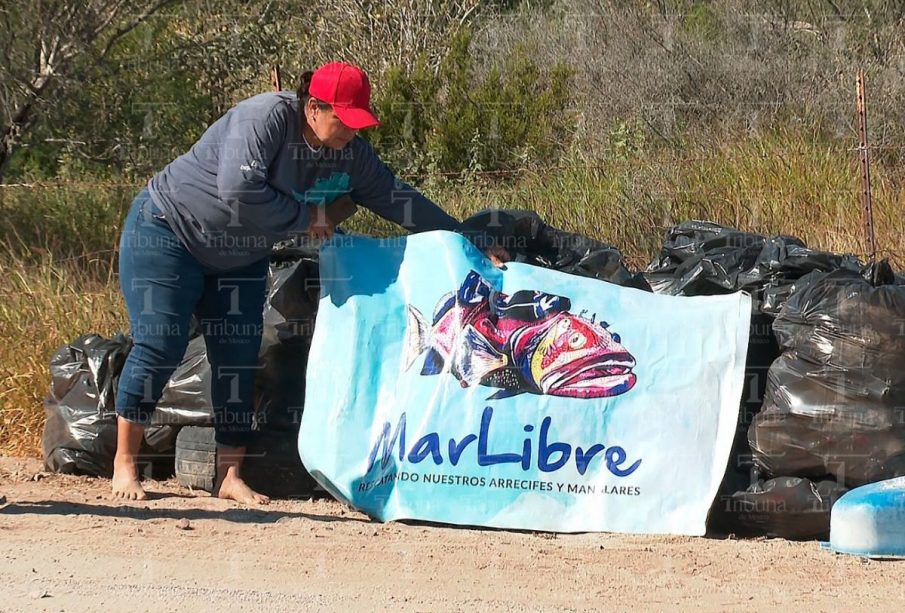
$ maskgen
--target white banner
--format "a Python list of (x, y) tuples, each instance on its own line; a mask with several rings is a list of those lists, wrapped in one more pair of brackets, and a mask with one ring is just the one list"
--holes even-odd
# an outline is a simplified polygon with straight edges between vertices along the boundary
[(689, 298), (664, 296), (521, 264), (497, 270), (464, 238), (452, 233), (434, 232), (386, 241), (362, 237), (338, 237), (321, 252), (322, 297), (307, 371), (307, 391), (299, 444), (305, 467), (333, 494), (381, 521), (409, 518), (458, 524), (566, 532), (603, 531), (700, 535), (726, 465), (740, 405), (751, 305), (745, 294)]

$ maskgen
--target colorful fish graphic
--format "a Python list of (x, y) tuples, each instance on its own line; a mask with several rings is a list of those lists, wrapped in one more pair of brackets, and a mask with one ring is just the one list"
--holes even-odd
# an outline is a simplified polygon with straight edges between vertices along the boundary
[(502, 388), (488, 399), (497, 399), (528, 393), (578, 398), (597, 398), (615, 396), (629, 391), (636, 383), (635, 360), (622, 344), (619, 335), (610, 333), (608, 324), (567, 312), (572, 305), (568, 298), (537, 291), (519, 291), (510, 296), (496, 291), (475, 271), (471, 271), (460, 288), (443, 296), (436, 307), (431, 324), (414, 306), (407, 305), (408, 323), (403, 367), (407, 371), (422, 353), (427, 352), (421, 375), (432, 375), (448, 372), (457, 378), (463, 387), (479, 385)]

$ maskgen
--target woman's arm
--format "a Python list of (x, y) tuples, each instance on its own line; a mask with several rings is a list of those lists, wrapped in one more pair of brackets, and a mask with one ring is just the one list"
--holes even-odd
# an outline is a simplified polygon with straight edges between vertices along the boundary
[(268, 182), (268, 167), (284, 142), (286, 128), (286, 118), (277, 105), (262, 115), (260, 107), (250, 105), (246, 108), (236, 107), (220, 148), (217, 182), (219, 198), (229, 206), (237, 223), (246, 223), (271, 235), (285, 235), (306, 230), (309, 220), (308, 206), (300, 203), (273, 188)]
[(433, 230), (463, 231), (462, 224), (417, 190), (395, 176), (377, 155), (369, 143), (358, 136), (350, 144), (352, 156), (351, 183), (353, 199), (378, 215), (403, 227), (412, 232), (423, 232)]
[(396, 177), (377, 155), (368, 142), (358, 136), (351, 144), (353, 157), (352, 188), (352, 198), (380, 216), (416, 233), (433, 230), (443, 230), (454, 231), (464, 235), (479, 248), (498, 266), (511, 258), (503, 247), (493, 244), (486, 233), (468, 230), (462, 224), (417, 190)]

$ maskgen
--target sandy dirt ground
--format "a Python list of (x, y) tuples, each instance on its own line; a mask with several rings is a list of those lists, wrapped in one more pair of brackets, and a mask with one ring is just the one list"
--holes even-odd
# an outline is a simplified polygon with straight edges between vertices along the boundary
[(773, 610), (805, 605), (807, 611), (905, 611), (905, 562), (866, 560), (824, 552), (817, 543), (796, 543), (779, 540), (751, 540), (600, 534), (561, 535), (458, 528), (414, 523), (378, 524), (332, 500), (276, 501), (267, 507), (243, 507), (183, 488), (174, 481), (146, 483), (151, 500), (118, 504), (108, 498), (109, 480), (45, 474), (38, 460), (0, 459), (0, 611), (136, 611), (451, 610)]

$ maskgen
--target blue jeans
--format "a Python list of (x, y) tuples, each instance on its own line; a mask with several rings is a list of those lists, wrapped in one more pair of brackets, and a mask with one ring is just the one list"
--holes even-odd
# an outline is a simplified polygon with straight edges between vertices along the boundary
[(120, 377), (116, 400), (116, 413), (131, 422), (147, 424), (168, 380), (183, 358), (189, 339), (191, 316), (195, 314), (201, 326), (211, 367), (211, 397), (217, 444), (234, 447), (245, 446), (250, 440), (257, 364), (262, 330), (262, 319), (269, 257), (244, 267), (226, 272), (210, 271), (187, 251), (174, 233), (145, 188), (135, 198), (128, 213), (120, 241), (119, 278), (129, 315), (133, 344)]

